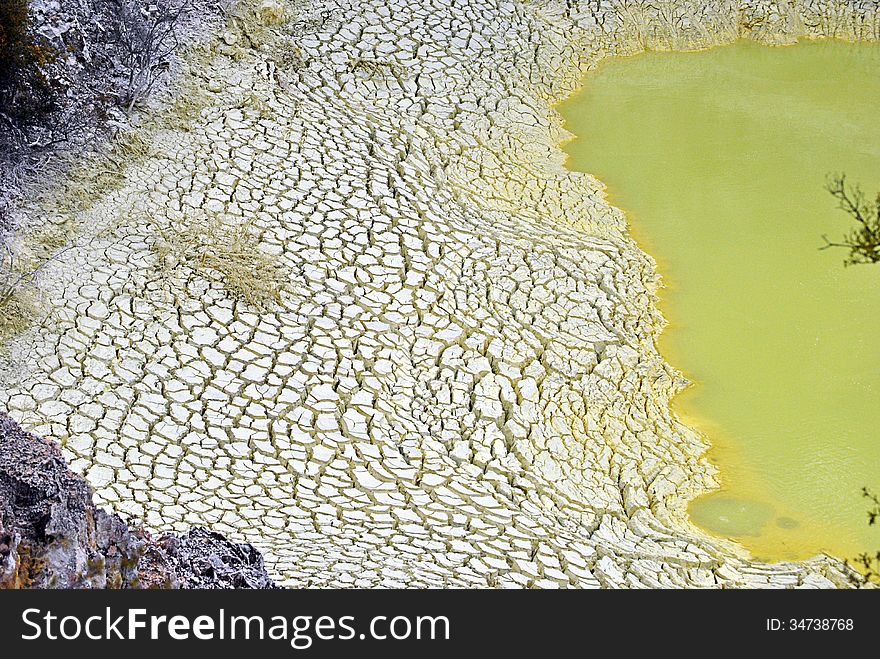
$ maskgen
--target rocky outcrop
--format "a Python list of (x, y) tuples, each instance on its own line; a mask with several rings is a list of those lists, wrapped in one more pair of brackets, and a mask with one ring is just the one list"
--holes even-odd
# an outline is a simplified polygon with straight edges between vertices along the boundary
[(155, 538), (142, 529), (130, 527), (119, 517), (94, 506), (91, 489), (81, 477), (69, 470), (57, 443), (23, 431), (9, 416), (0, 414), (0, 588), (275, 588), (275, 584), (267, 574), (260, 553), (250, 545), (234, 543), (218, 534), (197, 526), (181, 536), (170, 534)]
[(232, 543), (225, 536), (202, 527), (195, 527), (182, 535), (167, 534), (149, 544), (138, 566), (138, 575), (141, 586), (193, 589), (228, 588), (255, 588), (262, 589), (279, 588), (266, 573), (262, 556), (253, 546), (247, 543)]

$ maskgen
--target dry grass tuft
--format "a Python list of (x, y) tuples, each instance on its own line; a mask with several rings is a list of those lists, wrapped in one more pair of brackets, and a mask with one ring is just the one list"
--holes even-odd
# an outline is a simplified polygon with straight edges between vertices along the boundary
[(5, 344), (7, 340), (28, 328), (35, 318), (37, 291), (35, 281), (38, 269), (32, 262), (17, 258), (9, 248), (5, 247), (0, 252), (0, 345)]
[(120, 164), (129, 164), (133, 162), (140, 162), (154, 155), (154, 151), (142, 132), (137, 130), (129, 130), (117, 133), (111, 141), (110, 158)]
[(158, 235), (152, 246), (162, 268), (171, 269), (184, 266), (216, 280), (220, 280), (231, 295), (256, 308), (263, 309), (280, 301), (281, 287), (285, 278), (285, 271), (277, 258), (260, 250), (258, 246), (258, 237), (251, 222), (244, 223), (231, 221), (219, 215), (204, 212), (196, 216), (188, 216), (182, 221), (172, 221), (170, 227), (162, 227), (153, 219), (152, 224)]
[(86, 210), (92, 206), (97, 199), (121, 187), (126, 178), (126, 169), (151, 157), (156, 154), (142, 130), (133, 129), (115, 134), (105, 148), (93, 151), (69, 166), (65, 174), (63, 188), (54, 188), (47, 191), (42, 200), (41, 205), (44, 211), (64, 215), (68, 215)]
[(30, 327), (34, 321), (37, 311), (35, 295), (30, 287), (14, 291), (8, 298), (0, 299), (0, 347), (0, 353), (4, 350), (7, 341)]
[(204, 81), (193, 75), (188, 75), (177, 85), (172, 102), (160, 114), (158, 118), (165, 127), (189, 132), (192, 128), (193, 122), (199, 118), (203, 110), (211, 104), (211, 100), (206, 90)]

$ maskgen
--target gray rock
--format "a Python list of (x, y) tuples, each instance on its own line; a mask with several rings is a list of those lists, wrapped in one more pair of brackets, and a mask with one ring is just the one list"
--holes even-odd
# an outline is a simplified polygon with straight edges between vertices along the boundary
[(155, 538), (142, 528), (131, 528), (119, 517), (96, 507), (93, 502), (91, 489), (83, 479), (69, 469), (56, 442), (23, 431), (8, 415), (0, 413), (0, 588), (278, 588), (266, 572), (261, 554), (249, 544), (231, 542), (223, 536), (198, 526), (179, 536), (170, 534)]

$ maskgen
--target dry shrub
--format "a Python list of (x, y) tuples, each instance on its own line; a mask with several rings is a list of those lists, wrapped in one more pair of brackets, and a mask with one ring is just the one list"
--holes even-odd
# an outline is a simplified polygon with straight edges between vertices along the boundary
[(272, 28), (278, 27), (285, 23), (290, 17), (287, 7), (282, 0), (243, 0), (234, 4), (226, 11), (227, 19), (227, 27), (232, 34), (240, 35), (242, 41), (250, 48), (259, 48), (264, 44), (271, 40)]

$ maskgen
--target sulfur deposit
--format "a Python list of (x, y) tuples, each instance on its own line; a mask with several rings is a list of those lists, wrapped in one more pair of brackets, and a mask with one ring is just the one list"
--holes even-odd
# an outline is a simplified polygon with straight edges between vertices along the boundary
[(638, 587), (643, 586), (840, 586), (850, 582), (843, 564), (827, 556), (800, 563), (761, 564), (732, 544), (708, 537), (689, 524), (684, 508), (694, 495), (718, 485), (704, 454), (706, 441), (670, 414), (668, 400), (686, 383), (654, 347), (663, 323), (653, 304), (658, 283), (653, 261), (627, 236), (624, 215), (607, 203), (598, 179), (566, 171), (558, 144), (567, 137), (553, 108), (605, 57), (645, 50), (702, 48), (742, 37), (782, 44), (803, 36), (876, 39), (880, 31), (876, 2), (534, 2), (494, 0), (337, 0), (297, 3), (269, 0), (245, 7), (218, 39), (193, 55), (175, 98), (134, 134), (112, 186), (80, 173), (41, 210), (41, 221), (71, 238), (41, 274), (40, 322), (10, 343), (0, 384), (0, 404), (25, 428), (60, 441), (72, 467), (94, 487), (99, 503), (155, 529), (180, 531), (196, 523), (260, 548), (273, 575), (288, 586)]

